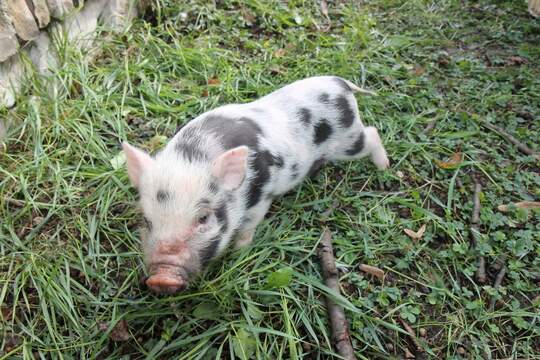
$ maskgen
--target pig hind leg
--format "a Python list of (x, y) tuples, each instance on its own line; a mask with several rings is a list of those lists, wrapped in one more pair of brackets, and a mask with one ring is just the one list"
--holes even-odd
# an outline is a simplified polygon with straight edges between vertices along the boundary
[(353, 136), (350, 137), (351, 141), (344, 144), (340, 144), (341, 151), (336, 151), (335, 160), (349, 160), (358, 159), (369, 155), (372, 161), (378, 169), (383, 170), (389, 167), (389, 161), (387, 154), (377, 130), (375, 127), (370, 126), (363, 128), (359, 128), (358, 131), (354, 131)]

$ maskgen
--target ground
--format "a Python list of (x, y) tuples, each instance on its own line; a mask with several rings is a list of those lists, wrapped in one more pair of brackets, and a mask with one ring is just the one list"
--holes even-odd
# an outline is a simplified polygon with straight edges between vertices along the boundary
[[(481, 124), (494, 123), (537, 150), (540, 131), (540, 22), (527, 14), (525, 1), (328, 1), (328, 18), (317, 1), (159, 1), (143, 19), (137, 20), (128, 32), (102, 44), (102, 54), (90, 64), (81, 63), (79, 54), (61, 48), (66, 65), (55, 76), (59, 81), (56, 89), (37, 77), (30, 81), (15, 110), (0, 110), (0, 115), (14, 121), (0, 154), (0, 297), (2, 320), (2, 356), (9, 358), (178, 358), (337, 359), (332, 349), (317, 247), (324, 225), (332, 231), (343, 296), (333, 298), (345, 306), (357, 358), (446, 358), (525, 359), (540, 358), (540, 212), (516, 208), (501, 213), (497, 206), (540, 197), (539, 162)], [(169, 297), (154, 296), (139, 283), (144, 273), (138, 238), (141, 219), (136, 206), (136, 192), (129, 184), (119, 151), (123, 139), (155, 152), (180, 124), (220, 104), (250, 101), (296, 79), (318, 74), (337, 74), (379, 94), (373, 97), (357, 96), (364, 123), (378, 127), (393, 165), (381, 173), (367, 160), (326, 166), (318, 175), (275, 203), (257, 233), (253, 247), (231, 251), (215, 262), (187, 292)], [(469, 226), (473, 208), (474, 177), (482, 184), (479, 234), (476, 246), (471, 246)], [(385, 272), (384, 281), (360, 270), (361, 263), (374, 266)], [(480, 283), (475, 273), (481, 256), (486, 262), (487, 282)], [(494, 280), (502, 267), (507, 270), (500, 287), (494, 288)], [(417, 230), (426, 225), (424, 236), (410, 237), (403, 230)], [(404, 329), (402, 320), (411, 327), (418, 346)]]

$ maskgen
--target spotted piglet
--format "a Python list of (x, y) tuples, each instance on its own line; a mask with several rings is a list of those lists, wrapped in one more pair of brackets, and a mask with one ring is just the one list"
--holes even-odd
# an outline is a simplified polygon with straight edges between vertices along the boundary
[(151, 290), (158, 293), (174, 293), (185, 288), (190, 280), (212, 259), (218, 256), (234, 241), (236, 248), (251, 244), (257, 225), (263, 220), (273, 199), (291, 190), (324, 163), (339, 160), (354, 160), (368, 155), (379, 169), (387, 169), (389, 162), (376, 128), (364, 127), (360, 119), (354, 92), (369, 93), (346, 80), (333, 76), (320, 76), (297, 81), (251, 103), (226, 105), (200, 115), (182, 128), (155, 158), (124, 142), (123, 147), (127, 160), (127, 169), (130, 180), (138, 190), (147, 228), (142, 240), (144, 255), (149, 274), (146, 283)]

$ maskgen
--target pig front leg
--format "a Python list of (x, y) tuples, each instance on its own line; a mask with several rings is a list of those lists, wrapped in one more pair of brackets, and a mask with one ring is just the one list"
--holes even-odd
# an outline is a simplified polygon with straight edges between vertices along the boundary
[(235, 243), (235, 249), (246, 247), (252, 243), (255, 232), (255, 228), (251, 230), (245, 230), (239, 233), (237, 236)]
[(237, 249), (242, 248), (248, 246), (252, 243), (256, 228), (263, 219), (267, 212), (271, 204), (271, 200), (262, 200), (249, 210), (247, 212), (246, 217), (246, 221), (243, 225), (238, 234), (235, 240), (234, 248)]

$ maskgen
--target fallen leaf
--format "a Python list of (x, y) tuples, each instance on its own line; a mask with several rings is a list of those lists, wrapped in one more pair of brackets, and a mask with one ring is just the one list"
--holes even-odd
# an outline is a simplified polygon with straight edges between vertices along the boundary
[(457, 152), (452, 155), (452, 157), (447, 161), (442, 161), (435, 159), (436, 164), (441, 168), (444, 169), (453, 169), (457, 167), (462, 161), (462, 154), (461, 152)]
[(426, 229), (426, 225), (424, 223), (416, 232), (410, 229), (404, 229), (404, 231), (408, 236), (414, 240), (420, 240), (423, 236)]
[(514, 65), (520, 65), (525, 64), (528, 62), (527, 59), (524, 58), (519, 56), (511, 56), (506, 60), (506, 64), (511, 66)]
[(22, 340), (19, 336), (11, 334), (7, 335), (4, 335), (4, 348), (5, 352), (9, 353), (10, 352), (21, 345), (22, 344)]
[(220, 80), (217, 78), (209, 78), (207, 84), (210, 85), (218, 85), (220, 84)]
[(220, 312), (219, 307), (216, 303), (212, 302), (203, 302), (198, 305), (197, 305), (193, 311), (193, 315), (197, 318), (210, 320), (219, 318), (218, 317)]
[(417, 65), (414, 66), (413, 71), (415, 75), (419, 76), (425, 73), (425, 69), (421, 66), (417, 64)]
[(1, 312), (3, 321), (7, 323), (7, 322), (11, 321), (12, 317), (12, 310), (10, 307), (6, 306), (2, 306), (0, 309), (1, 309)]
[(415, 359), (415, 355), (407, 348), (405, 348), (405, 359)]
[(278, 288), (285, 287), (289, 285), (292, 279), (292, 269), (289, 267), (285, 267), (273, 272), (267, 276), (267, 286), (270, 288)]
[(279, 75), (284, 74), (284, 71), (280, 68), (282, 67), (276, 66), (271, 66), (269, 69), (271, 73), (271, 74), (275, 75)]
[(164, 146), (167, 142), (168, 138), (166, 136), (162, 135), (155, 135), (148, 141), (147, 146), (151, 153), (159, 149)]
[(325, 18), (329, 19), (328, 9), (328, 5), (326, 1), (324, 0), (323, 0), (320, 2), (320, 6), (321, 12)]
[(359, 269), (364, 272), (374, 276), (378, 278), (381, 282), (382, 281), (384, 280), (385, 272), (379, 268), (378, 268), (374, 266), (364, 264), (360, 264)]
[(540, 209), (540, 202), (528, 201), (521, 201), (523, 202), (519, 202), (511, 204), (504, 205), (500, 205), (497, 207), (499, 211), (504, 212), (508, 212), (512, 210), (512, 208), (527, 209), (532, 209), (532, 210), (536, 209)]
[(253, 335), (247, 332), (243, 329), (240, 329), (237, 334), (233, 339), (233, 350), (237, 358), (244, 360), (248, 360), (253, 356), (255, 352), (257, 347), (257, 343)]
[(286, 53), (285, 49), (281, 48), (279, 49), (274, 52), (274, 56), (278, 58), (279, 58), (283, 57)]
[(116, 170), (123, 166), (125, 164), (126, 160), (125, 153), (122, 151), (121, 150), (118, 154), (111, 159), (110, 158), (110, 162), (111, 164), (113, 169)]
[[(123, 342), (129, 340), (130, 336), (130, 334), (128, 330), (127, 321), (125, 320), (120, 320), (114, 327), (111, 331), (109, 335), (110, 339), (116, 342)], [(100, 325), (100, 330), (102, 327), (100, 323)]]
[(248, 10), (244, 8), (242, 8), (241, 13), (242, 11), (242, 16), (247, 25), (251, 26), (252, 25), (256, 22), (256, 17), (253, 13)]

